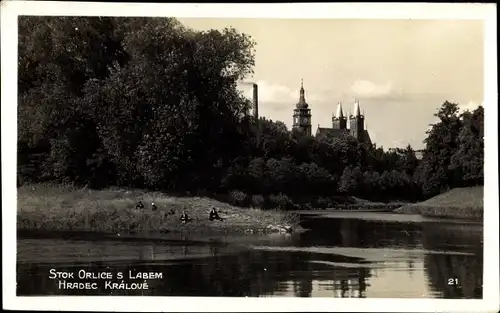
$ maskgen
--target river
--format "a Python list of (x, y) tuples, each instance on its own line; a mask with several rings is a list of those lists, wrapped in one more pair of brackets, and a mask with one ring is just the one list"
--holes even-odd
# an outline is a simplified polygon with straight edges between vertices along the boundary
[[(459, 221), (427, 219), (419, 216), (382, 213), (339, 212), (326, 214), (302, 214), (302, 225), (309, 230), (299, 234), (279, 234), (268, 236), (253, 235), (224, 237), (207, 237), (176, 235), (138, 240), (124, 237), (84, 233), (36, 234), (19, 234), (17, 244), (17, 296), (63, 295), (142, 295), (165, 296), (292, 297), (394, 298), (482, 298), (483, 260), (483, 224)], [(110, 280), (88, 278), (81, 280), (77, 277), (86, 273), (108, 273)], [(140, 289), (113, 288), (121, 283), (141, 282)], [(74, 277), (54, 278), (50, 271), (73, 273)], [(86, 289), (70, 289), (73, 282), (87, 282)], [(144, 272), (154, 273), (158, 276), (131, 280)], [(120, 271), (124, 279), (117, 279)]]

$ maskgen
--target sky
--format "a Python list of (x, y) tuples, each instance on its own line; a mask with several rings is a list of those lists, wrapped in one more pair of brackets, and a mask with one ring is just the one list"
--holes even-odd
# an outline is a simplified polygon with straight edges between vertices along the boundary
[[(374, 143), (385, 148), (404, 147), (410, 143), (416, 150), (424, 147), (425, 132), (436, 119), (433, 115), (445, 100), (457, 102), (462, 109), (473, 109), (483, 103), (484, 65), (483, 21), (477, 20), (435, 20), (287, 19), (265, 19), (181, 18), (181, 22), (186, 26), (201, 30), (233, 27), (240, 32), (250, 35), (256, 42), (254, 75), (245, 80), (259, 84), (259, 114), (271, 120), (281, 120), (291, 129), (293, 109), (299, 98), (300, 83), (303, 78), (306, 98), (312, 113), (312, 133), (316, 132), (317, 127), (331, 127), (331, 118), (340, 100), (345, 113), (352, 112), (355, 98), (359, 101), (361, 110), (364, 111), (366, 126)], [(246, 96), (251, 97), (251, 86), (241, 85)]]

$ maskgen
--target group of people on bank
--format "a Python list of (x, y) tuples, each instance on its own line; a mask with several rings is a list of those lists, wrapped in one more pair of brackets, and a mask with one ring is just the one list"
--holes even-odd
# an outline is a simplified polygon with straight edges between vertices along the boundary
[[(218, 212), (215, 207), (213, 207), (209, 214), (208, 220), (213, 221), (217, 220), (219, 221), (223, 221), (223, 218), (220, 217)], [(180, 218), (181, 223), (186, 223), (192, 220), (185, 211), (184, 209), (183, 211)], [(136, 209), (140, 210), (144, 210), (146, 208), (145, 207), (142, 201), (139, 201), (136, 206)], [(151, 205), (151, 207), (152, 211), (156, 211), (158, 209), (154, 202)], [(169, 215), (175, 215), (175, 210), (171, 208), (168, 212)]]

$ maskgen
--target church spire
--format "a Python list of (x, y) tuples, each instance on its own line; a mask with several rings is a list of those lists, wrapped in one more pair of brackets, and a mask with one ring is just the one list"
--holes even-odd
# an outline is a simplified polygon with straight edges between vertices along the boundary
[(308, 108), (308, 105), (305, 100), (305, 91), (303, 85), (303, 79), (301, 79), (301, 83), (300, 94), (299, 101), (296, 106), (298, 108), (304, 108), (302, 109)]
[(355, 97), (354, 102), (354, 116), (359, 117), (357, 116), (361, 116), (361, 114), (358, 100)]
[(304, 103), (305, 103), (305, 91), (303, 87), (303, 79), (301, 79), (300, 97), (299, 102)]
[(338, 103), (335, 117), (339, 118), (343, 118), (343, 114), (342, 105), (340, 101)]

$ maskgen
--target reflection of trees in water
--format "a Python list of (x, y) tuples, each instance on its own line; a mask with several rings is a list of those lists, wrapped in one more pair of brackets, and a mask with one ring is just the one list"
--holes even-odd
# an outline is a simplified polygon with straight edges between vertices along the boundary
[[(458, 255), (429, 254), (425, 256), (424, 263), (426, 270), (426, 275), (428, 279), (431, 290), (438, 292), (445, 298), (482, 298), (482, 257)], [(458, 279), (458, 285), (449, 285), (448, 280), (453, 280)]]
[(414, 266), (414, 261), (412, 259), (408, 259), (406, 263), (407, 263), (407, 267), (409, 276), (411, 277), (413, 276)]
[[(294, 281), (293, 285), (294, 293), (296, 297), (310, 297), (312, 293), (313, 287), (312, 285), (313, 281), (312, 277), (311, 277), (305, 273), (304, 274), (298, 275), (298, 276)], [(309, 272), (311, 263), (309, 262), (305, 262), (304, 265), (305, 265), (303, 270)]]
[[(174, 265), (131, 264), (130, 266), (116, 265), (110, 268), (116, 278), (117, 271), (126, 272), (130, 269), (143, 272), (163, 272), (164, 279), (158, 280), (148, 280), (149, 290), (114, 290), (113, 295), (199, 296), (258, 296), (275, 294), (283, 289), (283, 284), (288, 281), (293, 282), (289, 296), (311, 297), (313, 289), (313, 282), (317, 281), (330, 290), (332, 298), (337, 295), (337, 289), (344, 298), (353, 294), (363, 298), (366, 290), (366, 279), (370, 276), (367, 268), (338, 268), (325, 264), (310, 263), (313, 260), (318, 261), (342, 262), (336, 256), (305, 253), (275, 252), (267, 251), (248, 251), (232, 255), (217, 255), (215, 250), (214, 257), (181, 261)], [(18, 269), (18, 295), (53, 294), (76, 295), (80, 294), (95, 295), (109, 295), (111, 290), (105, 290), (103, 286), (98, 291), (66, 290), (58, 290), (56, 281), (48, 279), (48, 268), (24, 266)], [(87, 270), (95, 272), (107, 270), (105, 265), (94, 264), (93, 266), (81, 266)], [(80, 267), (57, 268), (67, 271), (77, 271)]]
[[(449, 250), (473, 253), (474, 255), (429, 254), (424, 257), (424, 265), (430, 288), (439, 293), (445, 298), (482, 298), (483, 259), (482, 242), (482, 227), (472, 226), (454, 225), (425, 224), (423, 230), (423, 240), (424, 248), (430, 250)], [(458, 279), (458, 284), (448, 285), (448, 279)]]
[(365, 297), (366, 289), (367, 285), (366, 280), (370, 275), (370, 273), (368, 269), (364, 268), (360, 270), (360, 274), (358, 277), (359, 294), (359, 298), (363, 298)]
[(145, 245), (141, 247), (140, 252), (140, 258), (143, 260), (150, 260), (154, 261), (155, 255), (155, 245)]
[(338, 296), (343, 298), (350, 297), (364, 298), (366, 293), (366, 289), (367, 285), (366, 280), (370, 275), (369, 269), (365, 268), (361, 268), (357, 269), (347, 269), (338, 273), (335, 271), (333, 282), (334, 286), (333, 290)]
[(343, 220), (340, 226), (340, 235), (343, 247), (344, 246), (357, 246), (361, 243), (360, 236), (360, 229), (361, 229), (359, 221), (355, 220), (352, 220), (347, 219)]
[[(167, 295), (180, 296), (184, 295), (199, 296), (257, 296), (281, 293), (285, 285), (290, 285), (289, 296), (310, 297), (318, 281), (327, 292), (321, 294), (342, 297), (355, 296), (364, 297), (366, 292), (366, 279), (372, 275), (377, 275), (376, 270), (363, 268), (335, 268), (331, 264), (311, 263), (311, 261), (356, 263), (362, 261), (358, 259), (326, 254), (314, 254), (302, 252), (250, 251), (228, 255), (223, 253), (223, 249), (215, 245), (201, 248), (209, 252), (210, 257), (179, 261), (171, 261), (169, 265), (159, 263), (152, 265), (137, 264), (123, 265), (114, 265), (108, 270), (104, 264), (95, 263), (56, 269), (75, 272), (81, 268), (94, 272), (111, 270), (115, 275), (119, 271), (126, 272), (130, 269), (145, 272), (162, 272), (165, 277), (161, 280), (148, 280), (150, 290), (138, 291), (115, 290), (112, 295)], [(389, 223), (359, 220), (337, 219), (314, 219), (310, 224), (315, 231), (299, 234), (298, 242), (294, 236), (292, 245), (299, 246), (409, 247), (422, 244), (426, 250), (450, 250), (476, 253), (474, 256), (433, 254), (426, 255), (424, 259), (425, 272), (431, 289), (446, 298), (480, 298), (482, 293), (482, 274), (483, 268), (482, 241), (482, 227), (428, 223), (421, 224)], [(110, 291), (104, 290), (103, 283), (99, 291), (62, 291), (57, 289), (57, 281), (48, 279), (49, 267), (30, 265), (18, 266), (18, 295), (94, 294), (109, 295)], [(138, 255), (142, 260), (151, 260), (156, 252), (154, 246), (145, 245)], [(201, 247), (176, 246), (171, 250), (179, 256), (191, 254)], [(459, 283), (457, 287), (447, 285), (449, 278), (457, 278)], [(410, 274), (414, 264), (410, 259), (407, 264)]]
[(310, 232), (306, 232), (301, 235), (299, 244), (303, 246), (317, 245), (330, 246), (359, 247), (414, 247), (420, 244), (420, 225), (413, 223), (391, 223), (379, 221), (374, 221), (350, 219), (318, 218), (303, 221), (303, 227), (315, 230)]
[(423, 246), (427, 249), (442, 250), (442, 249), (458, 251), (469, 251), (482, 250), (483, 244), (483, 226), (474, 224), (470, 225), (464, 224), (449, 224), (427, 223), (423, 223), (422, 232), (422, 240)]

